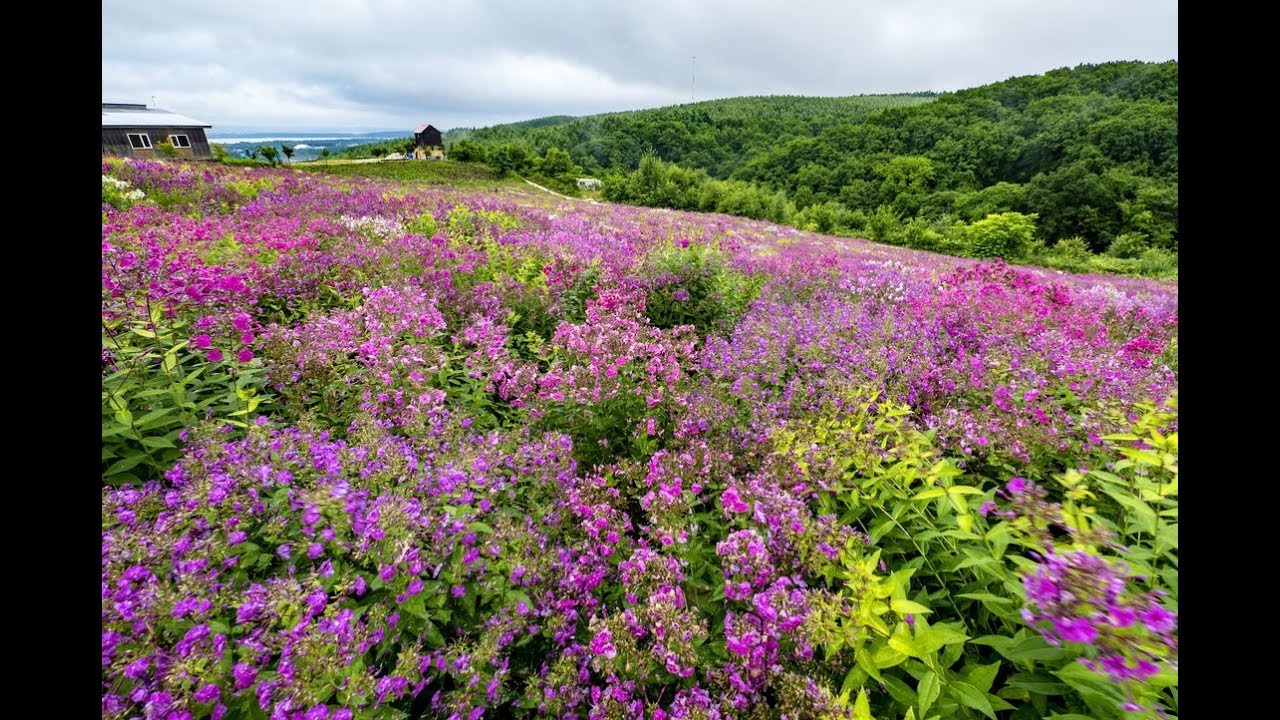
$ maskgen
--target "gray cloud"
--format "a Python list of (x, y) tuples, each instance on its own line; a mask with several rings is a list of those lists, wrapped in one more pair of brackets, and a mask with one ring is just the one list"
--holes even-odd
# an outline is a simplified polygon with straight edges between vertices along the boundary
[(428, 120), (443, 128), (518, 120), (553, 114), (581, 114), (674, 104), (689, 101), (691, 58), (696, 55), (696, 99), (767, 94), (837, 95), (958, 89), (1065, 66), (1114, 60), (1168, 60), (1177, 58), (1177, 0), (734, 0), (418, 0), (170, 0), (159, 5), (141, 0), (102, 0), (103, 100), (156, 103), (227, 129), (355, 130), (400, 129)]

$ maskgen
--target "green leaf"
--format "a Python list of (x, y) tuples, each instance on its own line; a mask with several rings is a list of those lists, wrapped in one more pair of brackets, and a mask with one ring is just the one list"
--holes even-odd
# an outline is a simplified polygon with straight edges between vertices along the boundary
[(997, 615), (1000, 615), (1011, 611), (1010, 605), (1014, 602), (1012, 599), (984, 592), (977, 593), (968, 593), (958, 594), (957, 597), (976, 600), (980, 601), (989, 611)]
[(901, 599), (901, 600), (891, 600), (891, 608), (900, 615), (915, 614), (927, 614), (933, 612), (929, 608), (919, 603), (909, 600)]
[(917, 501), (924, 500), (928, 500), (941, 497), (947, 494), (947, 490), (945, 488), (937, 487), (928, 488), (915, 495), (912, 499)]
[(175, 448), (176, 446), (168, 439), (162, 436), (149, 436), (141, 439), (143, 445), (154, 448)]
[(1018, 688), (1022, 688), (1030, 692), (1048, 696), (1060, 695), (1066, 690), (1066, 686), (1048, 675), (1037, 673), (1020, 673), (1008, 679), (1006, 685)]
[(1143, 531), (1154, 535), (1157, 527), (1157, 515), (1148, 505), (1124, 492), (1108, 488), (1102, 488), (1105, 493), (1130, 509), (1135, 513)]
[[(145, 427), (153, 421), (175, 411), (177, 408), (170, 406), (156, 409), (146, 413), (142, 416), (136, 419), (136, 426)], [(167, 392), (167, 390), (163, 390), (160, 392)]]
[[(867, 675), (879, 682), (883, 681), (876, 662), (871, 653), (867, 650), (865, 646), (858, 646), (855, 651), (855, 669), (860, 669)], [(895, 665), (901, 662), (904, 658), (897, 660)], [(849, 681), (848, 675), (845, 682)]]
[(923, 658), (923, 655), (910, 638), (904, 635), (893, 635), (888, 640), (888, 647), (906, 656), (910, 657)]
[(984, 693), (990, 691), (1001, 664), (999, 660), (988, 665), (975, 667), (966, 677), (969, 683)]
[(911, 706), (917, 703), (917, 695), (904, 681), (893, 675), (885, 675), (883, 679), (884, 687), (894, 701), (903, 706)]
[(984, 494), (983, 491), (971, 486), (953, 486), (946, 489), (946, 492), (951, 495), (980, 495)]
[(146, 455), (142, 454), (137, 454), (118, 461), (111, 466), (104, 474), (104, 476), (113, 476), (131, 469), (146, 459)]
[(919, 682), (917, 689), (920, 711), (921, 716), (926, 716), (929, 709), (940, 694), (941, 688), (939, 677), (934, 672), (928, 672)]
[(895, 666), (905, 661), (908, 656), (886, 645), (875, 650), (871, 656), (872, 663), (876, 668), (883, 669)]
[(971, 551), (966, 551), (969, 553), (967, 557), (956, 564), (952, 569), (957, 570), (980, 565), (985, 565), (996, 564), (997, 562), (994, 558), (988, 555), (977, 554)]
[(857, 698), (854, 704), (852, 716), (853, 720), (873, 720), (869, 708), (869, 702), (865, 688), (860, 690)]
[(864, 668), (860, 665), (855, 665), (846, 675), (841, 687), (841, 696), (847, 696), (852, 693), (853, 689), (860, 686), (865, 680), (867, 674)]
[(964, 682), (953, 682), (948, 687), (950, 694), (956, 698), (961, 704), (981, 712), (988, 717), (995, 720), (995, 714), (991, 704), (984, 693), (972, 685)]
[(1028, 637), (1006, 652), (1002, 651), (1001, 654), (1013, 661), (1030, 663), (1055, 660), (1061, 657), (1065, 651), (1060, 648), (1051, 646), (1041, 637), (1037, 635)]
[(918, 634), (915, 640), (915, 645), (921, 653), (930, 654), (945, 645), (964, 643), (968, 638), (965, 634), (943, 626), (933, 626)]

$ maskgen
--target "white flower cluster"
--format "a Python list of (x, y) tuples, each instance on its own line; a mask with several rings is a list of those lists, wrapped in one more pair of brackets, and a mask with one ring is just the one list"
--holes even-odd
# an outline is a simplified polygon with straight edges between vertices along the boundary
[(344, 214), (340, 217), (340, 221), (348, 229), (380, 237), (386, 237), (404, 232), (404, 226), (397, 220), (379, 216), (366, 216), (356, 217)]
[(131, 186), (129, 182), (102, 174), (102, 184), (123, 192), (121, 192), (121, 196), (126, 200), (133, 202), (139, 201), (145, 198), (145, 193), (138, 189), (134, 189), (130, 190)]

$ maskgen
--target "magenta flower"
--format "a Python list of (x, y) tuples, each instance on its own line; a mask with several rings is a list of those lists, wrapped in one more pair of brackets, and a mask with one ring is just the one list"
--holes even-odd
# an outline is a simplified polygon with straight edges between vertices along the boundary
[(592, 653), (597, 656), (611, 659), (617, 656), (617, 649), (612, 643), (612, 635), (610, 631), (606, 629), (601, 631), (593, 637), (590, 643), (590, 648)]
[(206, 361), (217, 363), (223, 361), (223, 353), (215, 348), (209, 350), (206, 354)]

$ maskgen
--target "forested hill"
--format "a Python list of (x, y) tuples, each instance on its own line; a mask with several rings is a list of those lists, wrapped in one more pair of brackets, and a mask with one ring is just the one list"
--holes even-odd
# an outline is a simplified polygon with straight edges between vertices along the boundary
[(477, 129), (456, 129), (444, 133), (449, 146), (465, 139), (485, 147), (506, 143), (522, 145), (542, 155), (551, 147), (567, 150), (575, 162), (591, 173), (609, 169), (634, 169), (648, 150), (667, 161), (705, 170), (714, 177), (726, 178), (746, 161), (790, 140), (812, 137), (829, 128), (858, 123), (887, 108), (916, 106), (934, 99), (934, 92), (890, 95), (866, 95), (843, 97), (764, 96), (713, 100), (661, 108), (580, 117), (555, 116)]
[(887, 110), (860, 123), (830, 127), (816, 136), (778, 144), (751, 158), (733, 176), (784, 191), (798, 208), (834, 200), (847, 209), (871, 212), (885, 203), (902, 216), (934, 219), (950, 214), (973, 220), (992, 212), (1015, 211), (1038, 214), (1039, 236), (1050, 241), (1079, 235), (1100, 251), (1121, 232), (1141, 232), (1160, 247), (1176, 245), (1178, 161), (1178, 63), (1119, 62), (1060, 69), (943, 95), (925, 106)]
[[(562, 121), (561, 117), (469, 131), (469, 140), (453, 133), (451, 154), (458, 159), (483, 159), (518, 170), (548, 156), (544, 175), (587, 173), (605, 176), (605, 198), (634, 204), (723, 212), (950, 253), (968, 253), (964, 225), (995, 215), (1021, 213), (1034, 223), (1034, 238), (1061, 255), (1055, 266), (1080, 270), (1091, 253), (1107, 253), (1114, 259), (1092, 263), (1091, 269), (1121, 271), (1118, 261), (1134, 259), (1151, 249), (1172, 253), (1178, 245), (1178, 64), (1133, 61), (1063, 68), (951, 93), (837, 98), (764, 97), (731, 99)], [(1164, 255), (1158, 264), (1176, 261), (1176, 256)], [(627, 177), (610, 175), (639, 169)]]

